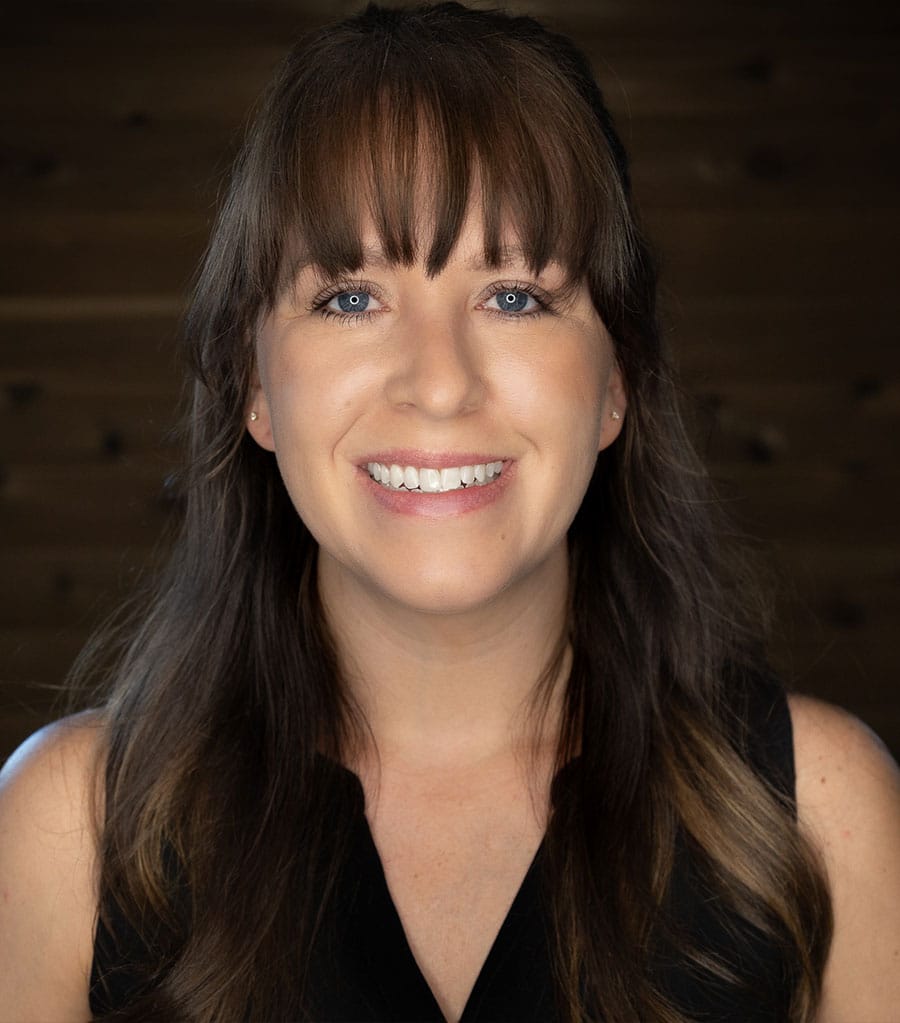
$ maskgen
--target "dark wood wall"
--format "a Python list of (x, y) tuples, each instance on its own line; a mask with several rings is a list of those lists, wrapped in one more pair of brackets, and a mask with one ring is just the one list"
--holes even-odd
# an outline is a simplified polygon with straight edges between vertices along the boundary
[[(551, 18), (589, 50), (634, 161), (635, 186), (645, 220), (663, 258), (668, 330), (697, 406), (700, 434), (734, 515), (761, 541), (761, 555), (779, 573), (777, 661), (791, 684), (853, 708), (900, 751), (900, 589), (898, 454), (900, 443), (900, 360), (898, 356), (900, 12), (896, 4), (830, 0), (562, 0), (516, 7)], [(88, 633), (159, 557), (159, 538), (172, 513), (165, 482), (178, 457), (169, 432), (179, 388), (174, 353), (177, 318), (244, 115), (280, 55), (298, 31), (356, 5), (294, 2), (84, 2), (26, 4), (5, 24), (0, 76), (0, 237), (4, 246), (0, 274), (0, 757), (52, 712), (57, 687)]]

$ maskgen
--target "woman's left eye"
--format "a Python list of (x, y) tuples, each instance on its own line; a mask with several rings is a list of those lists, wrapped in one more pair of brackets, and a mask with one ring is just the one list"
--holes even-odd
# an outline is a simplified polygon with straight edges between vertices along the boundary
[[(485, 303), (491, 311), (498, 311), (505, 314), (526, 314), (538, 312), (544, 307), (534, 294), (525, 289), (512, 287), (503, 287), (489, 296)], [(495, 302), (494, 307), (487, 304), (491, 302)]]

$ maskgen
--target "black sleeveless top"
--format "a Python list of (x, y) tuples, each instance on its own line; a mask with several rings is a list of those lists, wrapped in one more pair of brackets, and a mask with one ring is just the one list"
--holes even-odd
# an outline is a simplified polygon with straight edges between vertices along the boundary
[[(332, 954), (318, 966), (317, 988), (312, 995), (316, 1023), (442, 1023), (444, 1017), (409, 948), (366, 818), (364, 792), (356, 775), (335, 765), (351, 792), (356, 820), (349, 858), (334, 908), (336, 936)], [(773, 1023), (786, 1019), (795, 980), (782, 952), (743, 921), (712, 912), (715, 897), (700, 881), (684, 844), (677, 853), (672, 886), (673, 908), (680, 927), (740, 974), (742, 982), (737, 988), (699, 976), (674, 955), (669, 962), (661, 957), (655, 968), (660, 985), (687, 1018), (708, 1023)], [(546, 852), (540, 846), (477, 978), (462, 1017), (462, 1023), (551, 1023), (559, 1018), (547, 918), (542, 905), (540, 878)], [(143, 940), (121, 920), (113, 920), (117, 940), (101, 921), (97, 926), (89, 1005), (98, 1017), (124, 1007), (134, 995), (136, 980), (128, 964), (140, 960), (147, 947)], [(758, 771), (779, 790), (793, 800), (794, 772), (791, 722), (783, 692), (767, 686), (755, 697), (750, 716), (753, 726), (752, 759)]]

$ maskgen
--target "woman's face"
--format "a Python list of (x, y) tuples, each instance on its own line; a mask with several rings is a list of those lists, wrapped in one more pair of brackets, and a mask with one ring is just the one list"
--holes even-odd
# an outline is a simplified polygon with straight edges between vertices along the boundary
[(377, 599), (428, 612), (458, 612), (486, 607), (516, 586), (541, 586), (546, 572), (566, 557), (566, 533), (590, 481), (597, 455), (619, 432), (626, 399), (609, 337), (584, 287), (566, 292), (563, 269), (551, 263), (537, 278), (512, 247), (501, 270), (483, 264), (480, 210), (468, 219), (447, 266), (431, 279), (419, 263), (408, 268), (387, 263), (377, 249), (377, 234), (369, 232), (366, 265), (356, 274), (324, 281), (312, 267), (300, 268), (293, 289), (282, 296), (260, 332), (257, 348), (258, 382), (248, 410), (258, 414), (247, 426), (259, 445), (274, 452), (292, 502), (320, 546), (320, 568)]

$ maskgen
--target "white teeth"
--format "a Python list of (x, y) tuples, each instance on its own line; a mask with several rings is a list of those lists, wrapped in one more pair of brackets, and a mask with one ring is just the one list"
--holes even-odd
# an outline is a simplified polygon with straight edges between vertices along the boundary
[(439, 470), (428, 468), (419, 469), (419, 489), (425, 493), (436, 493), (440, 491), (441, 487), (441, 474)]
[(439, 469), (383, 464), (374, 461), (367, 464), (367, 469), (373, 480), (391, 489), (403, 489), (425, 493), (443, 493), (475, 485), (483, 485), (491, 482), (502, 474), (503, 460), (493, 462)]
[(448, 468), (440, 470), (440, 487), (441, 491), (447, 491), (459, 489), (461, 485), (461, 468)]

